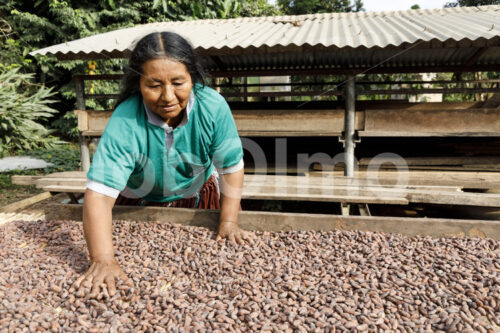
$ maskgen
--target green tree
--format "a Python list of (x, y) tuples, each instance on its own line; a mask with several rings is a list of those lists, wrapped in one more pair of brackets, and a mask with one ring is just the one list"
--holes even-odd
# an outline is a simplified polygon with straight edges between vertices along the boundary
[(415, 10), (421, 9), (419, 5), (418, 4), (414, 4), (410, 9)]
[(362, 0), (326, 0), (278, 0), (278, 5), (284, 14), (292, 15), (337, 12), (354, 12), (363, 11), (363, 4)]
[[(146, 23), (164, 21), (178, 21), (199, 19), (228, 18), (246, 16), (277, 15), (277, 10), (265, 0), (247, 0), (243, 1), (231, 0), (149, 0), (142, 1), (120, 0), (91, 1), (87, 0), (2, 0), (0, 5), (0, 69), (7, 69), (19, 67), (22, 73), (35, 73), (37, 81), (51, 87), (58, 93), (53, 97), (60, 101), (52, 106), (60, 111), (59, 119), (54, 122), (64, 134), (74, 133), (75, 118), (72, 113), (66, 114), (75, 107), (75, 92), (72, 76), (76, 74), (84, 74), (92, 72), (96, 74), (121, 72), (123, 63), (122, 59), (99, 59), (95, 64), (84, 61), (66, 61), (60, 62), (52, 56), (38, 56), (34, 59), (29, 58), (28, 53), (37, 49), (109, 31)], [(86, 86), (96, 93), (112, 93), (117, 91), (118, 82), (98, 82)], [(88, 100), (87, 108), (108, 109), (113, 101), (102, 101)]]
[(446, 3), (444, 7), (469, 7), (474, 6), (493, 5), (498, 5), (500, 4), (500, 0), (457, 0), (450, 2)]

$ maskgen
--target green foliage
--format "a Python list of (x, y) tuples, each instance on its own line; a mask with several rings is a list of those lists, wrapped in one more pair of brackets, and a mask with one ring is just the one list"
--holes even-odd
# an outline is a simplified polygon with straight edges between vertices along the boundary
[(419, 5), (417, 4), (413, 4), (415, 5), (412, 5), (410, 9), (415, 10), (421, 9)]
[(80, 156), (79, 147), (73, 144), (61, 144), (50, 148), (31, 151), (24, 153), (35, 158), (43, 159), (44, 161), (52, 163), (54, 165), (45, 168), (44, 171), (46, 174), (56, 172), (73, 171), (79, 169), (80, 165)]
[(18, 67), (0, 72), (0, 156), (5, 156), (14, 151), (23, 150), (29, 150), (44, 147), (49, 147), (57, 141), (54, 137), (50, 136), (51, 131), (48, 130), (42, 125), (38, 121), (51, 117), (56, 111), (48, 105), (56, 101), (50, 98), (54, 95), (51, 89), (39, 85), (31, 84), (33, 74), (21, 74)]
[(267, 0), (255, 0), (251, 1), (243, 1), (241, 7), (239, 14), (244, 17), (270, 16), (277, 16), (282, 14), (280, 10), (276, 7), (268, 3)]
[(69, 111), (61, 117), (52, 122), (52, 126), (58, 130), (58, 134), (65, 139), (75, 142), (78, 140), (79, 136), (77, 125), (77, 116), (73, 112)]
[(294, 15), (305, 14), (327, 13), (332, 12), (356, 12), (364, 10), (362, 0), (354, 0), (352, 3), (351, 0), (282, 0), (278, 0), (277, 3), (284, 14)]
[[(59, 61), (53, 56), (36, 56), (35, 61), (27, 56), (29, 52), (41, 48), (85, 37), (104, 32), (151, 22), (240, 17), (247, 16), (278, 15), (279, 11), (265, 0), (147, 0), (143, 1), (117, 0), (94, 1), (86, 0), (2, 0), (0, 6), (0, 69), (18, 68), (25, 73), (35, 73), (37, 81), (53, 88), (56, 93), (55, 97), (61, 102), (52, 106), (58, 110), (58, 118), (52, 125), (67, 138), (76, 138), (74, 128), (69, 128), (68, 124), (74, 124), (72, 117), (67, 112), (75, 109), (76, 96), (72, 77), (76, 74), (90, 74), (88, 61)], [(123, 59), (104, 59), (98, 60), (93, 74), (113, 73), (122, 72)], [(97, 82), (91, 87), (86, 85), (86, 91), (105, 94), (116, 93), (119, 88), (118, 82)], [(88, 100), (86, 107), (95, 109), (104, 110), (112, 108), (113, 101)]]
[(474, 6), (493, 5), (498, 5), (500, 4), (500, 0), (457, 0), (450, 2), (446, 3), (444, 7), (469, 7)]

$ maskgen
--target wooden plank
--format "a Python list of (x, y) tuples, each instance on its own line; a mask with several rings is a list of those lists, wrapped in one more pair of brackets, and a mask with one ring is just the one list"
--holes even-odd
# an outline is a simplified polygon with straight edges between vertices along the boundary
[[(239, 132), (267, 132), (278, 136), (281, 132), (304, 133), (323, 133), (323, 135), (337, 135), (344, 130), (344, 110), (318, 110), (296, 109), (272, 110), (250, 110), (233, 110), (233, 115)], [(362, 129), (363, 119), (362, 112), (358, 112), (358, 121), (356, 129)]]
[[(327, 202), (344, 202), (388, 204), (401, 205), (408, 204), (408, 200), (404, 198), (390, 197), (377, 197), (363, 196), (345, 195), (309, 194), (305, 195), (301, 194), (294, 194), (278, 192), (266, 192), (260, 191), (244, 190), (242, 197), (244, 199), (273, 200), (302, 201)], [(43, 190), (56, 193), (64, 192), (75, 193), (85, 193), (85, 185), (80, 186), (48, 185), (41, 187)]]
[(36, 180), (37, 180), (44, 177), (42, 176), (36, 176), (18, 175), (13, 175), (11, 178), (11, 180), (12, 184), (17, 185), (35, 185)]
[[(458, 186), (463, 188), (476, 189), (500, 188), (500, 173), (496, 172), (453, 172), (431, 171), (408, 171), (407, 181), (409, 185), (415, 185)], [(354, 178), (359, 180), (368, 179), (373, 183), (387, 185), (396, 184), (399, 175), (397, 171), (384, 170), (377, 171), (355, 171)], [(334, 178), (336, 182), (343, 178), (343, 171), (327, 171), (315, 172), (313, 171), (309, 173), (309, 177)]]
[[(500, 241), (499, 221), (423, 218), (380, 217), (370, 216), (346, 216), (319, 214), (285, 213), (244, 211), (239, 211), (239, 224), (243, 229), (257, 231), (282, 231), (305, 230), (325, 231), (330, 230), (358, 230), (375, 232), (398, 233), (409, 236), (454, 237), (489, 237)], [(175, 208), (114, 206), (113, 211), (113, 220), (146, 221), (161, 223), (176, 223), (186, 225), (207, 227), (216, 230), (219, 215), (219, 211)], [(82, 205), (72, 205), (50, 204), (43, 209), (47, 220), (67, 220), (82, 221)]]
[(500, 110), (496, 109), (469, 109), (465, 110), (367, 110), (365, 116), (364, 131), (359, 133), (360, 136), (435, 136), (439, 135), (460, 136), (464, 135), (469, 136), (500, 136)]
[[(384, 191), (386, 186), (390, 189), (398, 189), (426, 191), (460, 191), (460, 187), (454, 186), (411, 185), (400, 185), (388, 186), (375, 183), (370, 184), (370, 180), (357, 182), (356, 179), (340, 179), (298, 176), (264, 175), (246, 175), (244, 179), (244, 188), (248, 190), (261, 187), (266, 192), (275, 188), (287, 189), (288, 192), (299, 191), (303, 192), (318, 191), (327, 194), (334, 194), (338, 191), (368, 191), (379, 192)], [(86, 182), (85, 176), (80, 177), (47, 177), (38, 179), (36, 182), (37, 187), (42, 188), (53, 185), (60, 186), (85, 186)]]
[[(445, 166), (408, 166), (409, 170), (422, 171), (428, 170), (431, 171), (461, 171), (471, 172), (478, 171), (491, 172), (500, 171), (500, 165), (490, 165), (492, 166), (484, 165), (480, 165), (458, 166), (449, 166), (443, 165)], [(390, 165), (384, 165), (380, 168), (389, 170), (391, 169), (395, 169), (395, 167)]]
[(103, 135), (104, 130), (99, 130), (95, 131), (91, 130), (89, 130), (82, 132), (83, 137), (84, 136), (93, 137), (99, 137)]
[[(390, 163), (378, 164), (373, 164), (381, 170), (391, 170), (406, 169), (409, 171), (441, 171), (458, 172), (462, 171), (467, 172), (496, 172), (500, 171), (500, 164), (484, 164), (458, 165), (460, 166), (452, 165), (404, 165), (403, 162), (397, 162), (396, 165)], [(344, 171), (344, 165), (342, 161), (334, 165), (327, 159), (323, 164), (314, 162), (311, 166), (312, 170), (325, 171)], [(369, 165), (357, 165), (358, 171), (368, 171)]]
[[(327, 186), (332, 185), (380, 186), (391, 186), (395, 185), (399, 175), (396, 171), (380, 170), (379, 172), (355, 171), (355, 177), (349, 178), (343, 176), (343, 172), (325, 172), (327, 171), (317, 172), (313, 171), (309, 173), (309, 177), (299, 176), (269, 175), (245, 174), (245, 183), (251, 182), (256, 183), (266, 182), (272, 184), (279, 182), (286, 182), (291, 185), (307, 181), (310, 185), (323, 184)], [(432, 189), (433, 186), (446, 187), (450, 187), (445, 190), (453, 190), (458, 187), (481, 189), (500, 188), (500, 172), (449, 172), (427, 171), (409, 171), (408, 176), (408, 186), (416, 189), (420, 186)], [(44, 178), (67, 178), (86, 179), (86, 173), (81, 171), (73, 171), (69, 172), (54, 173), (43, 177)]]
[[(275, 136), (279, 135), (294, 136), (329, 136), (338, 136), (343, 130), (344, 110), (317, 110), (288, 109), (284, 110), (232, 110), (237, 128), (241, 136)], [(79, 115), (86, 114), (88, 125), (82, 124), (79, 128), (84, 136), (101, 136), (112, 113), (111, 111), (78, 111)], [(358, 112), (356, 129), (362, 129), (364, 118), (363, 112)], [(264, 117), (266, 121), (261, 121)]]
[[(500, 136), (500, 110), (492, 109), (467, 108), (478, 104), (465, 103), (414, 103), (401, 109), (384, 108), (357, 112), (355, 129), (359, 131), (360, 136), (460, 136), (464, 135), (475, 136)], [(312, 109), (291, 108), (275, 110), (269, 109), (236, 109), (232, 111), (236, 124), (241, 136), (303, 136), (307, 135), (316, 136), (339, 136), (344, 129), (344, 110), (338, 109), (327, 110), (323, 109)], [(75, 111), (79, 118), (79, 130), (86, 136), (101, 136), (113, 111)]]
[[(277, 131), (271, 132), (273, 131), (266, 131), (244, 130), (238, 130), (239, 137), (278, 137), (276, 136), (283, 137), (310, 137), (312, 136), (317, 137), (340, 136), (343, 132), (327, 131), (323, 132), (305, 131), (289, 131), (283, 130)], [(88, 136), (98, 136), (95, 132)]]
[[(500, 92), (500, 88), (470, 88), (456, 87), (454, 88), (408, 88), (386, 89), (356, 89), (356, 95), (360, 96), (371, 95), (409, 95), (432, 94), (462, 94), (485, 93), (495, 93)], [(328, 90), (323, 90), (286, 91), (274, 92), (263, 91), (257, 92), (248, 92), (244, 91), (234, 92), (224, 92), (220, 93), (226, 98), (235, 97), (276, 97), (299, 96), (341, 96), (344, 92), (341, 90)], [(93, 94), (95, 95), (86, 94), (85, 98), (112, 98), (118, 95), (113, 95)]]
[(370, 131), (359, 131), (358, 133), (359, 137), (500, 137), (500, 132), (496, 131), (489, 132), (475, 131), (471, 132), (465, 131), (451, 131), (451, 130), (447, 132), (443, 130), (437, 131), (426, 131), (425, 128), (415, 128), (413, 132), (395, 131), (390, 130)]
[(0, 226), (7, 223), (15, 221), (36, 221), (45, 220), (45, 211), (37, 210), (26, 209), (19, 212), (0, 212)]
[[(297, 193), (288, 188), (281, 189), (277, 188), (262, 187), (258, 188), (252, 187), (244, 187), (243, 192), (242, 199), (276, 200), (299, 201), (330, 202), (376, 203), (383, 204), (406, 204), (409, 202), (422, 203), (475, 206), (496, 207), (500, 207), (500, 194), (492, 194), (461, 192), (439, 191), (424, 191), (400, 189), (378, 188), (369, 190), (369, 189), (350, 188), (346, 189), (335, 189), (332, 194), (320, 190), (308, 188), (304, 193)], [(85, 186), (71, 186), (49, 185), (41, 187), (44, 191), (55, 192), (85, 193)]]
[(288, 191), (280, 191), (276, 190), (267, 192), (262, 190), (258, 191), (246, 190), (244, 188), (242, 199), (270, 200), (291, 201), (329, 202), (344, 203), (357, 203), (380, 204), (403, 205), (407, 205), (409, 202), (405, 197), (393, 197), (387, 196), (353, 195), (343, 194), (333, 195), (329, 194), (301, 193), (291, 193)]
[(82, 130), (83, 131), (104, 131), (105, 128), (108, 122), (111, 117), (113, 111), (84, 111), (86, 114), (88, 122), (88, 125), (86, 129)]
[(67, 192), (72, 193), (84, 193), (86, 188), (85, 185), (78, 186), (78, 185), (69, 186), (63, 185), (49, 185), (45, 186), (39, 187), (45, 191), (55, 193), (63, 193)]
[[(384, 100), (362, 101), (356, 101), (356, 111), (370, 110), (381, 109), (381, 110), (396, 109), (431, 110), (460, 110), (474, 108), (479, 108), (483, 107), (484, 102), (410, 102), (402, 100)], [(318, 109), (327, 110), (334, 109), (343, 110), (345, 107), (345, 102), (335, 101), (311, 101), (304, 104), (305, 102), (278, 101), (268, 102), (231, 102), (230, 100), (229, 104), (232, 110), (253, 110), (258, 113), (262, 110), (298, 109)]]
[[(397, 188), (373, 187), (313, 187), (311, 186), (303, 188), (260, 186), (248, 186), (243, 189), (243, 197), (248, 199), (250, 194), (260, 199), (279, 200), (320, 201), (367, 203), (373, 203), (390, 204), (389, 199), (406, 199), (408, 202), (419, 203), (458, 205), (477, 206), (500, 207), (500, 194), (491, 194), (464, 192), (412, 190), (413, 189)], [(358, 201), (349, 201), (349, 197), (357, 197)], [(379, 203), (376, 199), (380, 199)]]
[(73, 111), (77, 116), (78, 131), (85, 131), (89, 129), (88, 118), (88, 112), (90, 111), (80, 110), (75, 110)]
[(330, 189), (334, 187), (359, 188), (363, 188), (367, 187), (374, 188), (380, 187), (399, 188), (414, 190), (448, 191), (459, 191), (462, 189), (458, 186), (445, 186), (423, 185), (390, 185), (378, 183), (376, 179), (366, 179), (350, 177), (337, 177), (339, 178), (327, 177), (289, 176), (279, 175), (257, 175), (245, 175), (244, 182), (244, 186), (255, 186), (259, 185), (288, 187), (293, 188), (303, 188), (314, 187)]
[[(358, 165), (361, 166), (366, 166), (372, 163), (380, 164), (381, 162), (388, 163), (392, 165), (425, 166), (437, 166), (448, 165), (452, 166), (465, 165), (469, 166), (476, 165), (484, 165), (489, 164), (496, 165), (500, 165), (500, 157), (496, 156), (459, 156), (439, 157), (435, 157), (405, 157), (404, 160), (391, 158), (363, 158), (359, 160)], [(326, 165), (330, 161), (325, 161)]]
[(29, 206), (36, 203), (49, 198), (52, 196), (50, 192), (44, 192), (23, 200), (18, 201), (8, 205), (0, 209), (0, 212), (8, 213), (9, 212), (14, 212), (18, 210), (20, 210)]
[(52, 173), (48, 175), (43, 176), (43, 178), (86, 178), (86, 176), (87, 172), (76, 170), (78, 171), (68, 171), (62, 172)]
[(51, 177), (49, 178), (42, 178), (38, 179), (35, 183), (37, 188), (43, 188), (47, 186), (53, 185), (60, 186), (85, 186), (86, 184), (86, 178), (59, 178)]

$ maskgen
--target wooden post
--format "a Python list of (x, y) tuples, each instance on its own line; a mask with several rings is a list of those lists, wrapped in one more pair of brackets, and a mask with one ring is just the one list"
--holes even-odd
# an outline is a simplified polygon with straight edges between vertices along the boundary
[[(354, 150), (355, 144), (354, 140), (355, 128), (355, 75), (348, 75), (347, 81), (345, 87), (345, 101), (346, 103), (344, 119), (344, 135), (343, 139), (344, 143), (344, 161), (345, 165), (344, 170), (344, 176), (350, 177), (354, 177)], [(343, 215), (349, 215), (350, 209), (350, 203), (341, 203), (341, 210)]]
[[(80, 152), (81, 162), (81, 170), (85, 172), (89, 171), (90, 165), (90, 160), (89, 147), (87, 139), (83, 136), (81, 131), (79, 131)], [(77, 109), (81, 110), (85, 110), (84, 86), (84, 82), (80, 77), (75, 77), (74, 79), (76, 91), (76, 97)]]
[(344, 175), (348, 177), (352, 177), (353, 175), (354, 168), (355, 126), (355, 77), (354, 75), (349, 75), (347, 81), (345, 88), (346, 96), (346, 105), (344, 121), (345, 121), (344, 128), (344, 144), (345, 158), (344, 156), (345, 166)]

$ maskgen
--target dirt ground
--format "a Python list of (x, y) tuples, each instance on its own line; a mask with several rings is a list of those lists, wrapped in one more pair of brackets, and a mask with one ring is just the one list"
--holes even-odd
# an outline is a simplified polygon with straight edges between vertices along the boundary
[(0, 190), (0, 209), (5, 206), (12, 203), (22, 200), (43, 192), (44, 190), (38, 189), (34, 186), (13, 186), (9, 188), (4, 188)]
[[(21, 185), (19, 186), (13, 186), (12, 188), (2, 189), (0, 192), (0, 210), (5, 206), (28, 198), (36, 195), (44, 191), (33, 186), (25, 186)], [(70, 198), (64, 193), (59, 193), (48, 199), (43, 200), (43, 201), (30, 206), (28, 207), (33, 209), (39, 208), (50, 203), (60, 203), (64, 200)]]

